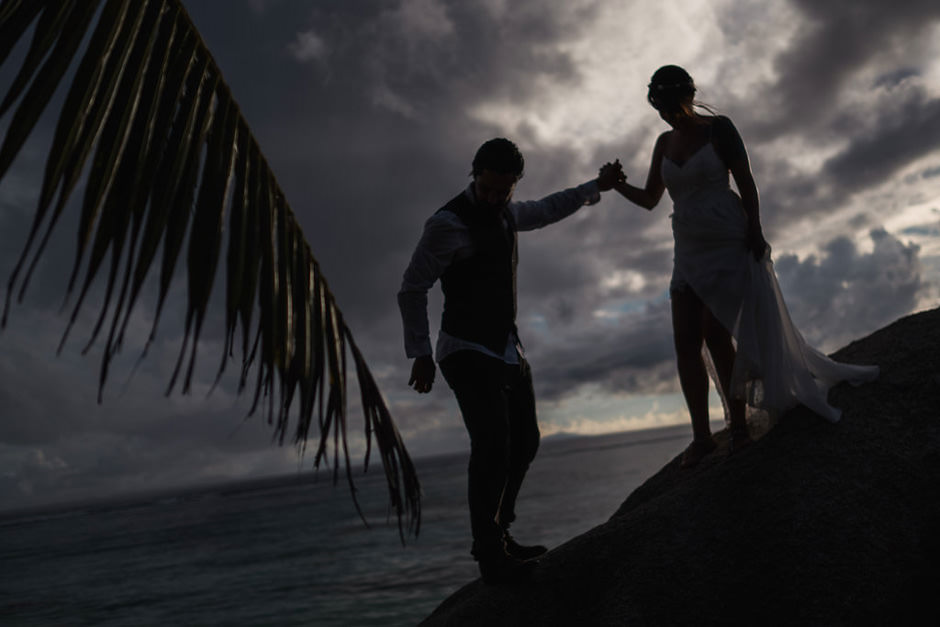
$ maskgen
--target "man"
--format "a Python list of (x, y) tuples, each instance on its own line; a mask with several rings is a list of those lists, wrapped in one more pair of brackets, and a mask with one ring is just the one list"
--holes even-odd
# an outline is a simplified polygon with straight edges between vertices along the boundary
[(531, 374), (515, 329), (516, 299), (517, 231), (534, 230), (565, 218), (585, 204), (593, 204), (623, 176), (618, 163), (605, 165), (596, 179), (536, 201), (510, 202), (516, 184), (523, 174), (524, 158), (514, 143), (502, 137), (485, 142), (473, 158), (471, 184), (430, 217), (404, 276), (398, 300), (403, 320), (406, 354), (414, 360), (409, 384), (419, 393), (430, 392), (435, 376), (427, 315), (427, 292), (440, 278), (445, 300), (436, 353), (444, 378), (455, 393), (471, 442), (468, 496), (473, 540), (472, 553), (487, 584), (513, 580), (532, 570), (533, 560), (546, 551), (546, 547), (518, 545), (509, 533), (516, 499), (526, 472), (537, 451), (539, 438)]

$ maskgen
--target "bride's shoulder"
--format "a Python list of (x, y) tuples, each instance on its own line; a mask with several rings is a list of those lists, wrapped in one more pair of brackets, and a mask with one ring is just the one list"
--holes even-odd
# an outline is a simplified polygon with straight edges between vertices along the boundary
[(671, 129), (663, 132), (657, 137), (656, 144), (657, 147), (662, 146), (672, 138), (675, 132), (675, 131)]
[(722, 115), (715, 115), (710, 127), (711, 141), (719, 155), (725, 163), (730, 165), (747, 156), (746, 148), (740, 134), (729, 117)]
[(735, 125), (729, 117), (720, 114), (712, 115), (706, 118), (708, 124), (715, 130), (724, 131), (735, 129)]
[(673, 130), (666, 130), (658, 136), (653, 148), (653, 160), (656, 161), (662, 157), (666, 149), (669, 144), (674, 132)]

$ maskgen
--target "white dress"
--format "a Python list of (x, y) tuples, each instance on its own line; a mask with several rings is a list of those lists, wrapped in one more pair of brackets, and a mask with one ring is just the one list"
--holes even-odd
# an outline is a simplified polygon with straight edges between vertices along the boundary
[(827, 403), (828, 389), (842, 380), (857, 385), (878, 378), (878, 366), (855, 366), (836, 362), (808, 345), (791, 321), (776, 278), (769, 251), (759, 263), (746, 246), (746, 217), (740, 198), (729, 186), (729, 172), (710, 141), (681, 165), (663, 157), (661, 168), (664, 183), (674, 203), (672, 221), (675, 244), (673, 289), (691, 288), (720, 322), (732, 333), (737, 349), (732, 381), (732, 394), (775, 416), (801, 403), (832, 422), (839, 421), (841, 411)]

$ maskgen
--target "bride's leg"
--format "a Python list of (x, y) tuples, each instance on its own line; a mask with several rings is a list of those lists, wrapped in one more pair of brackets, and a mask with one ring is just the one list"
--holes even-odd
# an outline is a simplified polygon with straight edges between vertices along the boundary
[[(746, 405), (744, 399), (733, 396), (731, 388), (731, 382), (735, 356), (735, 352), (730, 332), (705, 308), (704, 313), (704, 338), (716, 370), (723, 393), (728, 405), (730, 426), (733, 439), (733, 446), (742, 446), (748, 438), (746, 420)], [(734, 439), (739, 441), (734, 445)]]
[(708, 375), (702, 358), (701, 349), (704, 336), (703, 317), (706, 310), (701, 301), (691, 289), (686, 287), (671, 294), (672, 317), (678, 372), (680, 383), (690, 414), (694, 438), (693, 445), (697, 442), (711, 442), (708, 411)]

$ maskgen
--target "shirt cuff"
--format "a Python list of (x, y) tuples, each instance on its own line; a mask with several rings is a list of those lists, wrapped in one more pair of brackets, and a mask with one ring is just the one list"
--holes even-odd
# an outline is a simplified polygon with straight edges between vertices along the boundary
[(434, 355), (429, 340), (425, 339), (425, 340), (412, 343), (406, 342), (405, 348), (407, 358), (414, 358)]
[(589, 205), (597, 204), (601, 198), (601, 193), (598, 186), (597, 179), (592, 180), (584, 183), (579, 186), (579, 190), (584, 194), (586, 199), (584, 204)]

